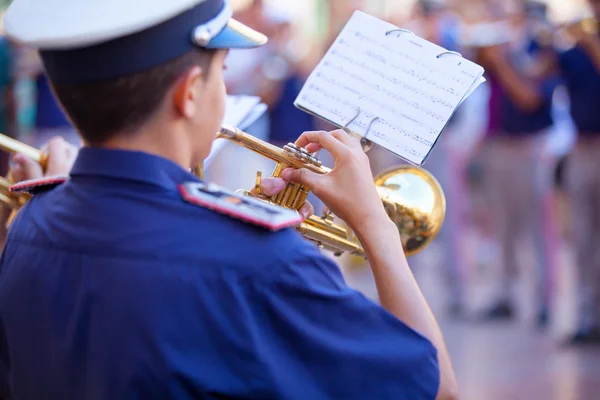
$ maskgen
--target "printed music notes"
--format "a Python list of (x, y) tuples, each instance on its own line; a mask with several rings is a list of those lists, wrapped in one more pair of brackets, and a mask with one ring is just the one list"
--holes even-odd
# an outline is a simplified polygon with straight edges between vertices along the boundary
[[(343, 127), (359, 113), (348, 128), (392, 152), (413, 164), (422, 165), (450, 119), (460, 104), (484, 81), (482, 67), (454, 53), (365, 13), (356, 11), (319, 64), (311, 74), (294, 103), (298, 108), (315, 115), (339, 127)], [(367, 128), (376, 117), (377, 119), (367, 133)]]

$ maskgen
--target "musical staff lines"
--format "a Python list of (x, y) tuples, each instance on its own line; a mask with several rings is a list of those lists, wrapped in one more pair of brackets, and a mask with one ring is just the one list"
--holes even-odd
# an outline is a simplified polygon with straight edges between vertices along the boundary
[(393, 26), (361, 12), (356, 12), (308, 79), (295, 102), (297, 106), (323, 118), (341, 127), (355, 115), (357, 108), (361, 110), (359, 117), (348, 128), (364, 135), (370, 122), (377, 116), (377, 121), (368, 132), (368, 139), (413, 163), (421, 165), (457, 108), (483, 72), (480, 66), (452, 54), (442, 58), (436, 58), (444, 49), (413, 35), (385, 35)]

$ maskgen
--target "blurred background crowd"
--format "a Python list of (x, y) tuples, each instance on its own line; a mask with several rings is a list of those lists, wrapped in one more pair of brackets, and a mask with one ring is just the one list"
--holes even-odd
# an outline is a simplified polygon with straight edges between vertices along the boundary
[[(445, 224), (434, 244), (409, 260), (444, 329), (466, 399), (600, 399), (600, 239), (600, 118), (600, 0), (239, 0), (232, 1), (237, 19), (270, 36), (269, 45), (256, 50), (230, 51), (225, 74), (228, 93), (260, 96), (269, 109), (247, 132), (279, 146), (295, 140), (302, 131), (333, 128), (293, 106), (303, 83), (354, 11), (362, 10), (393, 23), (483, 65), (487, 81), (457, 111), (424, 167), (438, 178), (448, 199)], [(77, 135), (53, 98), (36, 53), (0, 37), (0, 131), (39, 148), (55, 134), (78, 144)], [(233, 144), (224, 146), (207, 169), (207, 178), (232, 189), (251, 187), (257, 170), (270, 175), (273, 163)], [(362, 260), (347, 258), (340, 260), (349, 283), (377, 301), (370, 273)], [(374, 175), (403, 161), (376, 147), (369, 154)], [(0, 154), (0, 173), (6, 174), (9, 166), (8, 154)], [(317, 212), (323, 207), (312, 197)]]

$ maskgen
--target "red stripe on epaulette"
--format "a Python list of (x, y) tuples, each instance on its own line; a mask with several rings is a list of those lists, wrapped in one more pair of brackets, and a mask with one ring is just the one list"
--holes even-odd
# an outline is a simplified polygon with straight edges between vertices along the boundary
[(70, 178), (67, 176), (51, 176), (42, 178), (23, 181), (13, 185), (9, 188), (10, 192), (28, 192), (44, 190), (48, 190), (53, 188), (67, 181)]
[(295, 226), (303, 221), (303, 218), (299, 213), (297, 218), (291, 218), (278, 223), (258, 218), (255, 218), (251, 215), (241, 212), (236, 212), (233, 210), (222, 207), (215, 203), (209, 201), (205, 201), (200, 198), (195, 196), (187, 190), (184, 185), (180, 185), (179, 190), (184, 200), (192, 204), (198, 205), (217, 212), (251, 224), (259, 226), (270, 230), (275, 231)]

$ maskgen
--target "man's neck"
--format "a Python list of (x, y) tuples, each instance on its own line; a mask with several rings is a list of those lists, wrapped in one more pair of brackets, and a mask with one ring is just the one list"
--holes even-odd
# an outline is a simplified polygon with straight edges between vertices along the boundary
[[(142, 128), (138, 132), (118, 134), (100, 145), (94, 146), (111, 149), (117, 149), (143, 152), (159, 156), (170, 160), (177, 164), (186, 170), (190, 170), (196, 161), (191, 150), (193, 146), (188, 136), (171, 127), (161, 126), (156, 125), (151, 128)], [(212, 143), (207, 143), (206, 146), (210, 147)]]

